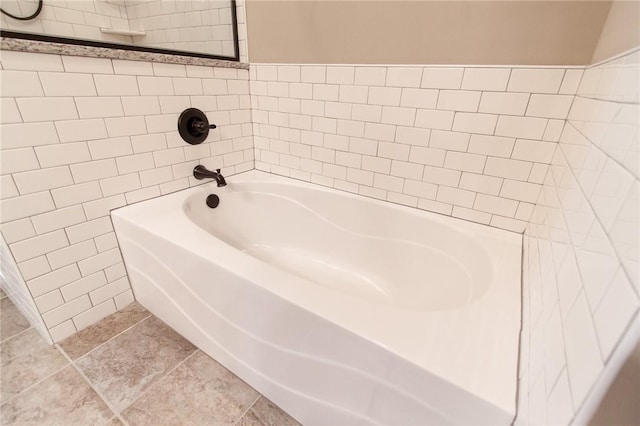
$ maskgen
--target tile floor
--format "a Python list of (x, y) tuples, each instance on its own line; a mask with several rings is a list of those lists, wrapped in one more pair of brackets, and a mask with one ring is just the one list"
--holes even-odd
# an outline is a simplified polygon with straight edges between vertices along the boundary
[(1, 292), (0, 355), (0, 424), (63, 425), (244, 425), (298, 425), (298, 423), (259, 393), (180, 336), (136, 302), (56, 345), (50, 347), (28, 323), (5, 294)]

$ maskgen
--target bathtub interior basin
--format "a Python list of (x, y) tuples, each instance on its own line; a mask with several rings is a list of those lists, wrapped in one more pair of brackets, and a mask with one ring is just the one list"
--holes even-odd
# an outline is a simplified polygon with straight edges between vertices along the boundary
[(336, 203), (330, 192), (317, 191), (309, 196), (300, 188), (291, 186), (272, 191), (267, 184), (254, 183), (250, 185), (235, 184), (225, 193), (223, 203), (214, 211), (201, 201), (201, 194), (193, 194), (185, 200), (183, 207), (186, 214), (196, 225), (242, 252), (327, 288), (375, 303), (411, 310), (435, 310), (459, 308), (482, 296), (493, 279), (494, 266), (488, 253), (481, 245), (458, 230), (420, 223), (419, 217), (405, 217), (400, 220), (392, 209), (380, 204), (364, 203), (356, 198), (345, 198)]
[[(135, 295), (149, 310), (305, 424), (510, 424), (515, 414), (520, 307), (521, 235), (255, 171), (230, 177), (223, 189), (207, 184), (119, 209), (111, 213)], [(213, 210), (205, 204), (206, 197), (215, 192), (221, 203)]]

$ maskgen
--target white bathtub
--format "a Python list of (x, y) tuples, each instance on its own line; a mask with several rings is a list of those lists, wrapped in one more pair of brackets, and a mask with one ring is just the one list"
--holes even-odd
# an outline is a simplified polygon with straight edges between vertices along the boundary
[[(507, 425), (514, 419), (520, 318), (521, 235), (254, 171), (230, 177), (226, 188), (208, 184), (113, 211), (112, 216), (136, 298), (149, 310), (304, 424), (383, 424), (387, 425), (466, 424)], [(220, 205), (214, 209), (207, 208), (205, 198), (211, 192), (220, 196)]]

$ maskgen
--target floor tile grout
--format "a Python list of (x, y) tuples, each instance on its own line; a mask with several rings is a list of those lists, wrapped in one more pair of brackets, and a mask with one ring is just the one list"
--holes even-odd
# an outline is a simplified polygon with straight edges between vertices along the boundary
[(34, 327), (30, 326), (26, 329), (21, 331), (16, 334), (6, 338), (5, 339), (0, 341), (0, 344), (2, 344), (12, 339), (25, 333), (33, 328)]
[[(72, 365), (69, 361), (67, 364), (43, 378), (25, 388), (20, 391), (15, 395), (3, 402), (2, 403), (3, 406), (8, 403), (12, 401), (16, 398), (26, 393), (38, 385), (45, 381), (54, 376), (66, 368)], [(62, 354), (68, 361), (68, 357), (66, 357), (66, 354), (62, 353)]]
[[(121, 421), (120, 413), (116, 410), (114, 408), (103, 394), (93, 384), (89, 379), (79, 367), (75, 365), (75, 363), (65, 352), (60, 350), (70, 363), (70, 364), (78, 373), (85, 381), (89, 386), (105, 404), (112, 413), (114, 417), (118, 417)], [(123, 423), (128, 426), (127, 422)]]
[[(121, 335), (132, 329), (141, 323), (154, 316), (150, 313), (149, 315), (141, 319), (137, 322), (128, 327), (117, 334), (111, 337), (107, 340), (101, 343), (82, 355), (77, 357), (74, 362), (80, 359), (85, 357), (108, 343)], [(56, 344), (58, 347), (61, 342)], [(61, 350), (65, 350), (61, 348)]]
[(258, 396), (256, 398), (248, 407), (233, 423), (233, 425), (235, 425), (246, 415), (262, 396), (262, 394), (256, 391), (258, 394)]
[(124, 411), (135, 404), (139, 400), (146, 395), (156, 386), (164, 379), (172, 373), (178, 368), (185, 363), (191, 358), (201, 351), (195, 346), (195, 350), (172, 368), (168, 370), (166, 374), (159, 378), (151, 385), (146, 390), (141, 393), (126, 407), (121, 411)]

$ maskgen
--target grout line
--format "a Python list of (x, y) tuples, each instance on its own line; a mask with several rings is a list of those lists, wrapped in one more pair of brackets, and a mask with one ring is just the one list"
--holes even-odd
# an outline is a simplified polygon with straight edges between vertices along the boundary
[(190, 354), (186, 356), (183, 360), (178, 363), (164, 374), (163, 376), (159, 378), (144, 391), (142, 392), (133, 399), (129, 405), (122, 410), (123, 411), (132, 406), (139, 400), (156, 388), (165, 378), (171, 374), (177, 369), (184, 364), (191, 358), (195, 356), (199, 352), (204, 353), (199, 348), (194, 345), (195, 350)]
[[(150, 314), (134, 324), (117, 334), (113, 336), (109, 339), (82, 355), (75, 359), (73, 362), (75, 362), (85, 357), (108, 343), (123, 334), (145, 321), (153, 316), (150, 312)], [(64, 352), (64, 349), (60, 349)], [(66, 353), (65, 351), (65, 355), (67, 355)]]
[(254, 401), (243, 411), (233, 423), (233, 425), (236, 425), (251, 409), (257, 402), (262, 396), (262, 394), (256, 391), (258, 394), (258, 395)]
[[(34, 327), (30, 325), (27, 329), (21, 331), (14, 335), (8, 337), (1, 341), (0, 340), (0, 344), (4, 344), (4, 343), (17, 337), (27, 332), (32, 329), (36, 330), (36, 332), (39, 331), (34, 328)], [(20, 315), (24, 317), (24, 314), (23, 316), (21, 312)]]
[(68, 367), (72, 366), (72, 364), (68, 362), (68, 358), (56, 345), (52, 346), (67, 359), (67, 363), (62, 367), (56, 370), (50, 374), (18, 392), (17, 394), (2, 402), (2, 406), (3, 406), (12, 401), (18, 397), (23, 395), (38, 385), (52, 377)]
[(105, 404), (115, 417), (116, 417), (120, 420), (122, 420), (125, 425), (129, 424), (121, 418), (119, 411), (115, 409), (109, 401), (102, 393), (89, 379), (85, 374), (75, 363), (57, 344), (56, 346), (69, 362), (69, 365), (73, 367), (76, 371), (85, 381), (88, 385), (98, 396)]

